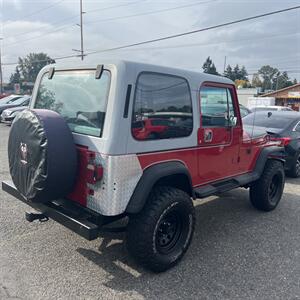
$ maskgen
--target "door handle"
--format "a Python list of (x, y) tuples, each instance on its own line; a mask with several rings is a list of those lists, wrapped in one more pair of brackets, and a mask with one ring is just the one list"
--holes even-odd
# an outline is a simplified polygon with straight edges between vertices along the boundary
[(212, 142), (213, 138), (213, 134), (212, 130), (208, 129), (207, 128), (204, 132), (204, 142), (208, 143), (211, 142)]

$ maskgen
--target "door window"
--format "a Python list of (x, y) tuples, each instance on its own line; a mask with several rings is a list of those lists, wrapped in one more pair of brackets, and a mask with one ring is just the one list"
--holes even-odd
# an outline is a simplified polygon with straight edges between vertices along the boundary
[(188, 83), (185, 79), (180, 77), (155, 73), (144, 72), (140, 74), (137, 81), (131, 131), (134, 138), (138, 140), (151, 140), (175, 138), (188, 136), (192, 133), (193, 127), (192, 102)]
[(222, 127), (235, 126), (237, 121), (236, 115), (234, 107), (233, 100), (230, 90), (228, 88), (212, 87), (205, 86), (200, 89), (201, 105), (202, 127)]

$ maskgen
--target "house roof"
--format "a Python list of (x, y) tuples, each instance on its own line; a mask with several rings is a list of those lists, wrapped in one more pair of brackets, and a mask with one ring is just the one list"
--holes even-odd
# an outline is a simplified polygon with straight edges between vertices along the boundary
[(280, 92), (285, 91), (291, 89), (292, 89), (299, 86), (300, 88), (300, 83), (296, 83), (298, 84), (295, 84), (291, 86), (284, 88), (271, 92), (261, 95), (261, 97), (267, 97), (272, 96), (279, 93)]

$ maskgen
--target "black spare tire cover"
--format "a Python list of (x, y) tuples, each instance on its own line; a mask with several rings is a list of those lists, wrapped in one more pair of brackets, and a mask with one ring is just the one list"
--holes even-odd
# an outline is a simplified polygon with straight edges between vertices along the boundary
[(72, 134), (65, 121), (60, 115), (53, 111), (40, 109), (26, 110), (19, 114), (14, 121), (11, 128), (8, 145), (9, 166), (11, 175), (13, 182), (17, 189), (28, 201), (35, 202), (45, 202), (63, 197), (67, 195), (72, 190), (75, 180), (77, 165), (77, 154)]

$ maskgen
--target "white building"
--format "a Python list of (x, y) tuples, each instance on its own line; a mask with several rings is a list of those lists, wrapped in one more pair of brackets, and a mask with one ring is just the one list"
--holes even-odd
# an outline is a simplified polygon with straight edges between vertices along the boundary
[(258, 92), (257, 88), (238, 88), (237, 90), (237, 94), (240, 105), (241, 104), (247, 107), (248, 105), (248, 98), (251, 97), (257, 96)]

